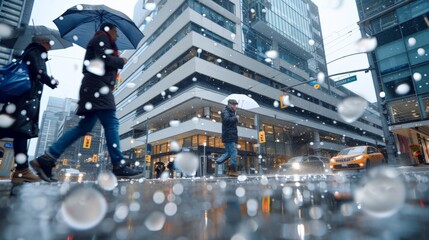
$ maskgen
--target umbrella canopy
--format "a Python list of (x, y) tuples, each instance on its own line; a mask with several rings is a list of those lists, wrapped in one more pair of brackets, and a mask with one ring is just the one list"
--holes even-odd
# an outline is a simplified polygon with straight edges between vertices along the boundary
[(229, 99), (235, 99), (238, 103), (238, 108), (244, 109), (246, 110), (256, 108), (260, 107), (259, 106), (259, 104), (254, 100), (248, 96), (243, 94), (232, 94), (228, 96), (223, 100), (222, 101), (223, 104), (227, 105)]
[(119, 50), (128, 49), (135, 49), (144, 36), (143, 34), (135, 24), (128, 16), (121, 12), (110, 8), (104, 5), (87, 5), (83, 4), (70, 8), (59, 17), (53, 21), (58, 28), (63, 38), (73, 42), (82, 47), (86, 48), (88, 43), (103, 23), (109, 23), (113, 24), (117, 27), (118, 37), (116, 44)]
[(10, 48), (16, 50), (24, 50), (32, 41), (33, 36), (44, 36), (51, 39), (52, 50), (63, 49), (70, 47), (73, 45), (72, 43), (62, 38), (61, 38), (60, 34), (58, 30), (53, 29), (43, 26), (27, 26), (20, 28), (16, 28), (9, 37), (0, 39), (0, 46)]

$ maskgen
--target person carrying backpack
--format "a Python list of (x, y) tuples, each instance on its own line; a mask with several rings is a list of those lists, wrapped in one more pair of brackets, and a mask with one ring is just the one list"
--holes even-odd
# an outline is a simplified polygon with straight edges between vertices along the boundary
[(28, 140), (32, 138), (38, 137), (39, 128), (38, 126), (40, 103), (44, 84), (53, 89), (57, 87), (59, 82), (48, 75), (46, 65), (48, 58), (47, 52), (51, 49), (50, 38), (43, 36), (34, 36), (31, 43), (27, 46), (21, 58), (27, 64), (29, 72), (29, 78), (31, 82), (31, 89), (23, 94), (12, 99), (8, 102), (4, 104), (0, 111), (0, 115), (9, 118), (13, 123), (9, 126), (0, 126), (0, 139), (8, 137), (13, 139), (13, 147), (15, 158), (16, 167), (13, 172), (12, 179), (12, 183), (33, 182), (41, 181), (39, 177), (31, 172), (29, 168), (28, 155)]

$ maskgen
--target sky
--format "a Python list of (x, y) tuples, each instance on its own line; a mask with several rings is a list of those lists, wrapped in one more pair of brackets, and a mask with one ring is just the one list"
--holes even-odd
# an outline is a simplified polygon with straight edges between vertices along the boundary
[[(354, 0), (313, 0), (314, 3), (319, 6), (319, 10), (325, 46), (325, 50), (327, 58), (327, 63), (342, 56), (352, 54), (357, 52), (356, 42), (360, 37), (359, 29), (356, 23), (358, 20), (358, 16)], [(44, 88), (41, 104), (41, 116), (47, 105), (50, 96), (62, 98), (71, 98), (78, 99), (78, 93), (82, 76), (81, 72), (85, 50), (81, 47), (75, 45), (67, 49), (50, 51), (48, 55), (50, 60), (47, 63), (48, 70), (53, 77), (59, 80), (60, 84), (57, 88), (53, 90), (48, 87)], [(120, 11), (132, 18), (134, 10), (137, 0), (93, 0), (89, 1), (81, 0), (35, 0), (30, 22), (36, 25), (44, 25), (51, 28), (56, 29), (53, 20), (59, 16), (69, 8), (78, 4), (103, 4)], [(358, 81), (343, 85), (371, 102), (376, 101), (372, 80), (369, 73), (355, 73), (357, 74), (344, 75), (335, 77), (334, 80), (342, 79), (352, 75), (357, 75)], [(328, 64), (328, 75), (351, 70), (360, 69), (368, 67), (365, 53), (353, 56), (341, 59)], [(29, 156), (34, 154), (37, 142), (37, 137), (31, 140), (29, 151)]]

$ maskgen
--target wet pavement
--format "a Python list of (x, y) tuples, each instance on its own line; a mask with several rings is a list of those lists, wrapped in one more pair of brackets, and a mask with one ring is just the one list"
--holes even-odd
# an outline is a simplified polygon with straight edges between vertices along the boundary
[(116, 181), (110, 174), (101, 175), (97, 182), (93, 181), (86, 182), (40, 183), (13, 185), (7, 182), (0, 182), (0, 239), (195, 239), (390, 239), (429, 239), (429, 167), (377, 168), (371, 172), (339, 174), (242, 176), (235, 178), (220, 177), (172, 179), (142, 179), (135, 181)]

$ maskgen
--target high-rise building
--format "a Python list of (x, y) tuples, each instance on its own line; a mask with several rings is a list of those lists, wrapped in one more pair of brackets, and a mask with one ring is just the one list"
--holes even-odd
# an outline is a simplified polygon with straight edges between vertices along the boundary
[[(152, 11), (143, 10), (143, 1), (139, 2), (134, 12), (135, 20), (146, 36), (137, 50), (124, 52), (123, 56), (129, 58), (129, 62), (121, 72), (124, 82), (115, 93), (120, 125), (121, 146), (123, 151), (138, 159), (144, 159), (146, 142), (151, 150), (151, 164), (158, 161), (165, 162), (176, 155), (170, 145), (174, 140), (184, 149), (195, 152), (203, 162), (207, 155), (224, 153), (221, 139), (221, 122), (220, 113), (224, 106), (222, 102), (229, 94), (236, 93), (251, 96), (261, 106), (250, 110), (238, 109), (239, 121), (239, 166), (244, 171), (251, 172), (261, 166), (268, 170), (273, 169), (279, 164), (296, 155), (315, 154), (330, 156), (346, 146), (372, 144), (383, 148), (384, 144), (379, 114), (372, 105), (353, 123), (340, 117), (336, 107), (344, 98), (355, 95), (342, 87), (333, 87), (331, 79), (326, 79), (318, 90), (304, 81), (318, 78), (320, 72), (326, 73), (326, 63), (317, 5), (308, 0), (280, 0), (276, 1), (256, 0), (222, 0), (187, 0), (167, 1), (155, 1), (158, 7)], [(292, 105), (285, 108), (279, 107), (279, 98), (285, 94), (289, 96)], [(265, 142), (258, 144), (258, 131), (265, 131)], [(207, 173), (213, 173), (213, 164), (208, 164)]]
[[(0, 15), (1, 23), (4, 23), (15, 28), (25, 26), (29, 24), (30, 17), (34, 2), (34, 0), (2, 0), (0, 3)], [(7, 64), (12, 58), (13, 50), (8, 48), (2, 47), (0, 45), (0, 66)]]
[(375, 67), (373, 78), (378, 100), (382, 114), (390, 135), (388, 147), (392, 149), (396, 149), (400, 160), (407, 162), (413, 161), (412, 153), (418, 149), (424, 153), (427, 162), (429, 162), (428, 150), (429, 144), (429, 24), (429, 0), (415, 0), (411, 1), (403, 0), (356, 0), (360, 19), (359, 25), (363, 36), (369, 36), (377, 39), (377, 47), (368, 57), (371, 65)]
[[(39, 134), (36, 149), (35, 156), (39, 156), (43, 154), (48, 147), (55, 141), (58, 135), (58, 131), (59, 125), (66, 115), (68, 115), (71, 108), (77, 104), (77, 101), (73, 99), (65, 99), (54, 97), (49, 97), (48, 103), (46, 109), (43, 113), (41, 120), (41, 123), (39, 127)], [(67, 105), (68, 109), (65, 109)]]

